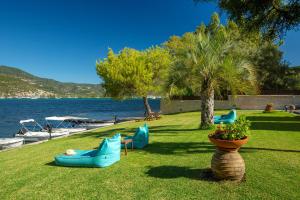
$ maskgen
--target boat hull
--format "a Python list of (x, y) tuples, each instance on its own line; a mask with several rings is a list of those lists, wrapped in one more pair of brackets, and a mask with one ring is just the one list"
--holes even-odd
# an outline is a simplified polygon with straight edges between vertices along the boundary
[(22, 138), (0, 138), (0, 150), (6, 149), (19, 147), (23, 145), (24, 141), (24, 139)]
[[(25, 143), (28, 143), (41, 141), (50, 139), (50, 134), (47, 132), (27, 132), (24, 134), (16, 134), (16, 137), (19, 138), (24, 138)], [(69, 132), (67, 131), (62, 131), (60, 132), (55, 132), (51, 133), (51, 138), (63, 137), (64, 136), (69, 135)]]
[(80, 132), (85, 131), (88, 129), (86, 128), (54, 128), (53, 131), (62, 132), (69, 132), (70, 134)]

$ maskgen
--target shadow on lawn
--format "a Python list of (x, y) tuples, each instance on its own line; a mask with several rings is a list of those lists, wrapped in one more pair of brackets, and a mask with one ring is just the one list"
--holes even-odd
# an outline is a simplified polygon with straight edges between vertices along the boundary
[(55, 161), (51, 161), (51, 162), (45, 164), (45, 165), (50, 166), (59, 166), (57, 165), (56, 165)]
[[(145, 148), (143, 150), (149, 153), (155, 154), (170, 155), (174, 155), (193, 154), (210, 153), (214, 153), (215, 151), (215, 146), (208, 142), (155, 142), (151, 143)], [(283, 152), (300, 153), (300, 150), (284, 149), (265, 148), (263, 147), (242, 147), (239, 151), (242, 153), (254, 153), (258, 151), (268, 151)]]
[(165, 133), (171, 133), (186, 132), (191, 132), (200, 131), (198, 132), (202, 131), (198, 128), (194, 128), (188, 129), (184, 128), (180, 128), (180, 126), (177, 127), (179, 128), (173, 129), (172, 126), (166, 126), (169, 127), (165, 129), (159, 126), (154, 126), (156, 127), (150, 127), (150, 132), (152, 133), (156, 133), (160, 134)]
[(275, 121), (273, 122), (278, 121), (287, 121), (285, 122), (292, 121), (299, 121), (300, 123), (300, 116), (285, 117), (279, 116), (247, 116), (246, 118), (251, 121)]
[(129, 129), (121, 128), (117, 128), (119, 129), (115, 129), (104, 131), (93, 131), (80, 134), (74, 135), (73, 135), (69, 138), (73, 138), (75, 139), (79, 138), (92, 137), (99, 138), (99, 139), (112, 136), (113, 135), (120, 132), (122, 133), (124, 132), (128, 132)]
[(95, 169), (98, 167), (86, 166), (66, 166), (58, 165), (54, 162), (56, 161), (52, 161), (50, 162), (45, 164), (45, 165), (53, 167), (57, 167), (68, 168), (95, 168)]
[(238, 151), (241, 152), (245, 152), (249, 153), (251, 150), (254, 151), (270, 151), (285, 152), (300, 153), (300, 150), (295, 150), (279, 149), (267, 148), (251, 147), (243, 147)]
[(300, 116), (288, 117), (265, 116), (250, 116), (246, 118), (251, 121), (251, 129), (254, 130), (265, 130), (284, 131), (295, 131), (300, 132), (300, 123), (296, 123), (299, 122), (300, 122)]
[[(71, 136), (71, 138), (77, 139), (78, 138), (93, 137), (102, 139), (101, 138), (109, 137), (117, 133), (121, 133), (122, 137), (123, 136), (133, 135), (138, 127), (134, 128), (116, 128), (116, 129), (101, 131), (103, 130), (87, 132), (82, 134), (79, 134)], [(167, 134), (170, 135), (170, 133), (174, 133), (175, 136), (178, 132), (196, 131), (200, 129), (194, 128), (196, 129), (182, 129), (180, 125), (169, 125), (165, 126), (150, 126), (150, 134), (154, 133), (156, 137), (158, 135), (163, 135)]]
[(179, 155), (183, 154), (202, 153), (209, 153), (214, 152), (215, 148), (214, 146), (207, 142), (154, 142), (149, 144), (145, 149), (144, 147), (144, 151), (155, 154), (161, 154), (166, 155), (175, 154)]
[(183, 177), (191, 179), (200, 180), (211, 181), (215, 181), (217, 180), (213, 178), (212, 170), (208, 168), (204, 169), (193, 169), (188, 167), (170, 166), (163, 166), (153, 167), (149, 166), (149, 170), (145, 173), (149, 176), (157, 178), (167, 179), (171, 179)]
[(282, 123), (278, 122), (263, 122), (253, 121), (255, 122), (251, 122), (251, 130), (258, 130), (281, 131), (295, 131), (300, 133), (300, 123), (290, 123), (286, 122)]

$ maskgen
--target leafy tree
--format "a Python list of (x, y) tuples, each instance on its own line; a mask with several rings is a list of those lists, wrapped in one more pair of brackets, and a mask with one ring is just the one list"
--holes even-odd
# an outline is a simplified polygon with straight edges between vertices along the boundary
[(297, 27), (300, 22), (300, 0), (263, 0), (265, 1), (257, 0), (193, 0), (196, 2), (209, 2), (207, 1), (217, 2), (219, 7), (228, 14), (230, 19), (234, 21), (240, 26), (244, 26), (247, 31), (258, 30), (262, 32), (267, 38), (272, 39), (283, 34), (287, 31)]
[(121, 98), (142, 97), (143, 99), (147, 115), (152, 112), (148, 101), (147, 96), (151, 94), (159, 94), (163, 91), (161, 86), (168, 74), (168, 70), (171, 62), (171, 57), (169, 53), (166, 49), (159, 47), (153, 47), (144, 51), (140, 51), (129, 48), (122, 49), (119, 54), (115, 54), (112, 49), (108, 50), (107, 58), (98, 61), (96, 64), (97, 73), (104, 80), (103, 86), (105, 89), (107, 94), (114, 98), (123, 99)]
[(286, 77), (285, 75), (285, 80), (287, 84), (286, 88), (284, 89), (293, 90), (300, 90), (300, 70), (295, 67), (289, 67), (288, 70)]
[(287, 75), (289, 68), (287, 63), (282, 61), (283, 53), (279, 50), (279, 46), (276, 45), (270, 42), (264, 42), (256, 53), (251, 56), (251, 61), (255, 67), (256, 65), (258, 79), (260, 80), (259, 87), (263, 90), (273, 90), (277, 91), (281, 89), (287, 89), (288, 85), (292, 86), (287, 79)]
[(218, 15), (214, 13), (210, 23), (207, 27), (203, 23), (195, 33), (185, 33), (182, 37), (174, 36), (165, 44), (170, 50), (175, 57), (175, 61), (172, 67), (167, 87), (169, 90), (170, 95), (175, 94), (181, 94), (189, 90), (200, 94), (201, 98), (201, 128), (209, 128), (213, 123), (214, 98), (214, 94), (224, 88), (230, 90), (233, 94), (238, 93), (246, 93), (254, 91), (256, 77), (252, 66), (248, 63), (243, 51), (237, 51), (239, 48), (237, 37), (238, 28), (232, 21), (225, 26), (221, 25)]

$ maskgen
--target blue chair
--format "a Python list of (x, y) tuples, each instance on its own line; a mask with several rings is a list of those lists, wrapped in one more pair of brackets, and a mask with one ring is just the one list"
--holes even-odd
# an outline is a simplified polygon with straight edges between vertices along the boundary
[(234, 123), (237, 118), (236, 110), (232, 109), (227, 115), (215, 116), (214, 117), (214, 124), (218, 124), (222, 123), (226, 124), (230, 124)]
[(116, 134), (111, 138), (107, 139), (107, 138), (104, 139), (97, 150), (75, 150), (76, 154), (71, 156), (69, 155), (61, 154), (56, 156), (55, 158), (55, 162), (57, 165), (66, 166), (70, 166), (91, 167), (106, 167), (111, 165), (120, 160), (120, 156), (121, 148), (120, 150), (121, 140), (121, 136), (120, 134)]
[[(128, 139), (132, 139), (133, 141), (133, 148), (137, 149), (141, 149), (145, 147), (145, 146), (149, 144), (149, 129), (147, 124), (143, 124), (145, 125), (138, 128), (133, 136), (128, 136), (124, 138), (125, 140)], [(122, 148), (124, 148), (124, 145), (122, 145)]]

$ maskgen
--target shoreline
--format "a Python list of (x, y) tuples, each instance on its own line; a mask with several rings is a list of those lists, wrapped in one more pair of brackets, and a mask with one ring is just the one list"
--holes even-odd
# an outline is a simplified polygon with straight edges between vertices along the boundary
[(134, 121), (141, 119), (138, 117), (133, 117), (129, 118), (125, 118), (130, 120), (127, 120), (127, 121), (123, 119), (125, 121), (121, 121), (118, 123), (106, 126), (95, 128), (78, 132), (73, 133), (71, 134), (65, 135), (58, 137), (53, 138), (40, 141), (28, 143), (25, 143), (20, 146), (11, 148), (8, 148), (0, 150), (0, 152), (8, 151), (16, 149), (19, 149), (23, 147), (35, 145), (41, 144), (49, 141), (64, 138), (69, 137), (73, 135), (82, 134), (89, 132), (95, 131), (95, 130), (104, 128), (108, 127), (112, 127), (112, 126), (129, 122), (136, 122)]

